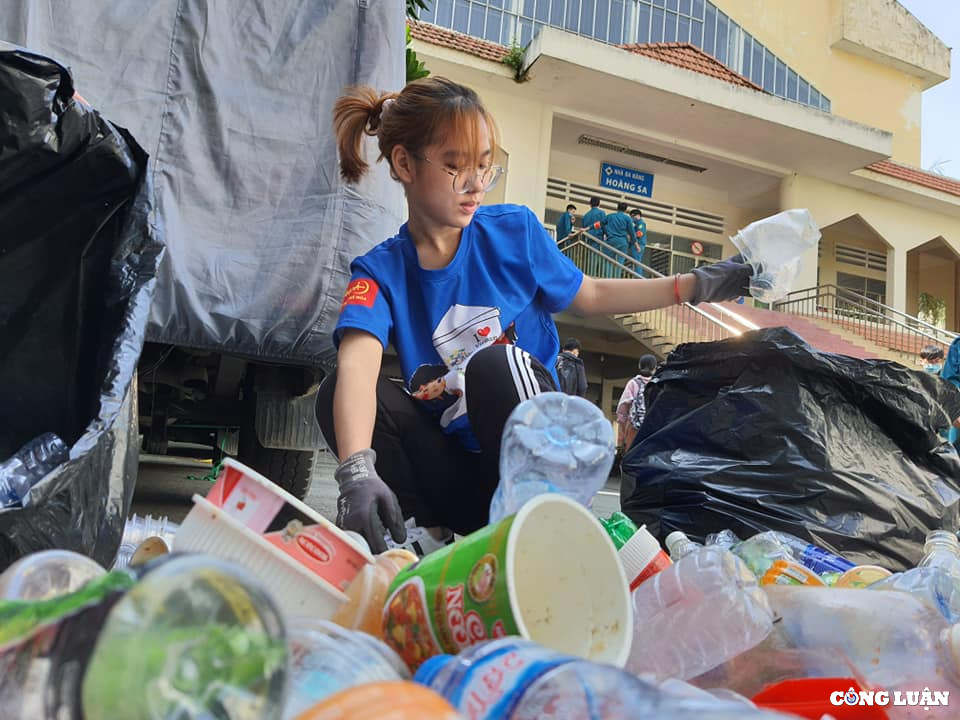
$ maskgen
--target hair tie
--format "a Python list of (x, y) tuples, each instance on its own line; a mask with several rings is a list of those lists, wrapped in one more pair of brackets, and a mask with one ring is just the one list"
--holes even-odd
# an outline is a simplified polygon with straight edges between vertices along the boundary
[(381, 106), (380, 115), (382, 117), (389, 107), (395, 102), (395, 98), (389, 98), (384, 100)]

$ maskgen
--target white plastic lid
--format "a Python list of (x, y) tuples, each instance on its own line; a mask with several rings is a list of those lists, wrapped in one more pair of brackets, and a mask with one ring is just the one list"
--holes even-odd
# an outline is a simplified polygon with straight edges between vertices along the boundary
[(655, 537), (643, 525), (637, 531), (623, 546), (618, 553), (622, 565), (623, 565), (628, 582), (632, 583), (643, 571), (662, 549)]
[(672, 556), (675, 548), (679, 543), (689, 541), (688, 536), (682, 531), (674, 531), (667, 535), (665, 539), (665, 546), (669, 554)]

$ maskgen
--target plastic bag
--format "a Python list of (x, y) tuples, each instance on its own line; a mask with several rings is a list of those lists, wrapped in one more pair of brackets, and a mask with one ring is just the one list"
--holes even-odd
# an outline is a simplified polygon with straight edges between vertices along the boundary
[(802, 254), (818, 244), (821, 234), (807, 209), (791, 209), (751, 223), (730, 239), (738, 249), (746, 262), (754, 266), (755, 272), (750, 284), (750, 294), (761, 302), (770, 303), (784, 298), (789, 294), (800, 271)]
[(750, 332), (734, 340), (680, 345), (646, 388), (647, 416), (636, 441), (624, 460), (623, 512), (661, 538), (678, 529), (699, 540), (728, 528), (742, 538), (766, 530), (781, 530), (842, 555), (856, 564), (877, 564), (897, 571), (915, 565), (920, 558), (926, 532), (942, 528), (956, 530), (960, 519), (960, 456), (935, 432), (960, 414), (960, 392), (935, 376), (883, 360), (863, 360), (816, 351), (784, 327)]
[(29, 551), (53, 548), (73, 549), (109, 566), (119, 543), (137, 472), (137, 423), (134, 378), (162, 246), (148, 222), (149, 194), (146, 170), (147, 156), (126, 132), (110, 124), (75, 95), (70, 72), (53, 60), (0, 42), (0, 397), (0, 461), (42, 433), (54, 432), (70, 447), (69, 457), (32, 488), (29, 507), (0, 510), (0, 571)]

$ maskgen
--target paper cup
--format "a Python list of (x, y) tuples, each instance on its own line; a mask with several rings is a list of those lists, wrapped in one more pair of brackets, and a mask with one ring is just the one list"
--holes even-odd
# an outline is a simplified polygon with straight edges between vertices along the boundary
[(519, 635), (557, 651), (622, 666), (630, 651), (633, 621), (627, 581), (617, 553), (605, 530), (586, 508), (563, 495), (547, 494), (532, 499), (516, 514), (480, 530), (402, 570), (392, 584), (384, 609), (384, 638), (414, 671), (427, 658), (442, 653), (456, 654), (467, 647), (500, 636)]

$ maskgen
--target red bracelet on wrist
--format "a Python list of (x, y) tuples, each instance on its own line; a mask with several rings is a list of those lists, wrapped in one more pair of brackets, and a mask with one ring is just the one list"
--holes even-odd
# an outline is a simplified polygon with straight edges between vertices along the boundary
[(680, 276), (679, 274), (675, 274), (674, 279), (674, 294), (675, 304), (682, 304), (682, 300), (680, 294), (679, 284)]

